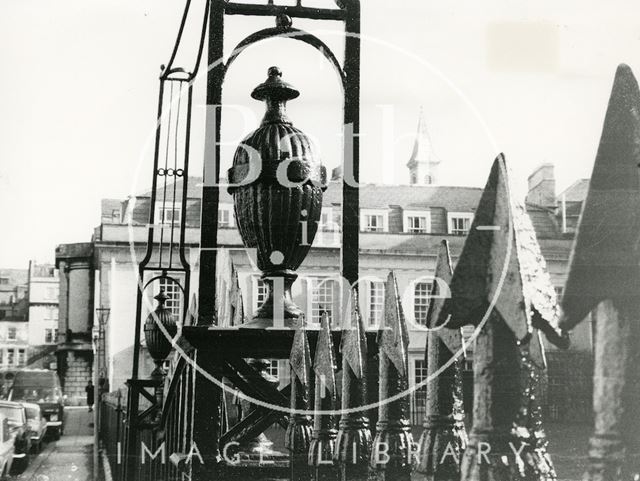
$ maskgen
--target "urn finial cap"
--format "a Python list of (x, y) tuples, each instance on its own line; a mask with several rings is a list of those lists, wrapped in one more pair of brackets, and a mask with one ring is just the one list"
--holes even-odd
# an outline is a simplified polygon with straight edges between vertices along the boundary
[(154, 298), (158, 303), (158, 307), (160, 307), (164, 308), (165, 302), (167, 301), (168, 297), (165, 293), (163, 288), (161, 288), (159, 292)]
[(278, 66), (273, 66), (268, 69), (268, 77), (266, 81), (256, 87), (251, 94), (252, 98), (259, 100), (265, 100), (270, 99), (278, 101), (285, 101), (297, 98), (301, 93), (291, 85), (282, 80), (282, 71)]

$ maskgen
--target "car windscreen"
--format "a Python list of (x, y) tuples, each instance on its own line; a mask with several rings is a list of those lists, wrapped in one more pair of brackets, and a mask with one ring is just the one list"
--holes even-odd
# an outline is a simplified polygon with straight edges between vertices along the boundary
[(38, 408), (30, 407), (26, 407), (25, 409), (26, 411), (27, 419), (36, 419), (40, 416), (40, 412)]
[(26, 371), (18, 371), (15, 376), (13, 385), (16, 387), (33, 386), (48, 386), (53, 387), (55, 383), (55, 373), (47, 371), (34, 372)]
[(0, 414), (7, 418), (11, 422), (22, 423), (23, 421), (22, 412), (22, 408), (4, 406), (0, 406)]
[(56, 402), (56, 397), (54, 389), (37, 386), (31, 386), (17, 387), (14, 385), (11, 396), (12, 401), (48, 402)]

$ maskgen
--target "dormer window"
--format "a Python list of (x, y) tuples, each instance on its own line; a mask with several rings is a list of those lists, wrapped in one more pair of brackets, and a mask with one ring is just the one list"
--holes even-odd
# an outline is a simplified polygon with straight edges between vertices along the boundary
[(336, 232), (340, 230), (340, 223), (339, 225), (340, 213), (338, 212), (334, 212), (334, 209), (330, 207), (325, 207), (327, 208), (322, 208), (319, 230), (324, 231)]
[(338, 208), (328, 207), (323, 207), (321, 213), (320, 221), (318, 223), (318, 230), (314, 242), (315, 246), (332, 247), (339, 247), (341, 244), (341, 239), (340, 232), (341, 228), (340, 223), (340, 212)]
[(449, 234), (453, 235), (464, 236), (468, 234), (473, 220), (473, 213), (448, 212), (448, 224)]
[(382, 215), (369, 214), (365, 216), (366, 223), (365, 228), (366, 231), (375, 232), (380, 231), (384, 231), (384, 223)]
[(177, 205), (169, 205), (165, 206), (159, 205), (156, 212), (156, 223), (162, 225), (179, 225), (181, 220), (181, 210), (180, 205), (176, 204)]
[(385, 210), (361, 210), (361, 229), (365, 232), (388, 232), (388, 212)]
[(403, 218), (404, 232), (406, 233), (419, 234), (430, 233), (431, 229), (430, 211), (419, 211), (405, 210), (403, 213)]
[(218, 211), (218, 227), (233, 227), (234, 223), (233, 214), (233, 206), (228, 204), (220, 204)]

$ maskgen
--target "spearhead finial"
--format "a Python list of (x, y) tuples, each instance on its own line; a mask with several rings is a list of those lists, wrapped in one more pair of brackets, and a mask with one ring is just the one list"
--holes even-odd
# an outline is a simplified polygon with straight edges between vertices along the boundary
[(462, 336), (459, 328), (453, 329), (447, 329), (446, 325), (450, 319), (449, 315), (446, 318), (443, 325), (438, 325), (437, 323), (446, 299), (449, 297), (449, 287), (453, 275), (453, 271), (448, 242), (444, 239), (440, 245), (436, 263), (434, 283), (431, 292), (431, 300), (427, 314), (427, 327), (432, 331), (434, 336), (438, 337), (447, 347), (451, 353), (456, 353), (462, 349)]
[(390, 272), (388, 276), (385, 288), (385, 312), (384, 321), (378, 334), (378, 341), (379, 349), (384, 352), (400, 374), (404, 376), (408, 376), (407, 357), (409, 341), (407, 328), (400, 300), (396, 278), (394, 273)]
[(351, 303), (350, 316), (348, 324), (342, 331), (341, 345), (340, 350), (347, 365), (352, 371), (356, 378), (365, 380), (366, 374), (366, 367), (367, 345), (364, 327), (361, 315), (359, 311), (358, 293), (356, 289), (352, 289), (351, 296)]
[[(460, 353), (462, 349), (462, 337), (460, 329), (448, 329), (446, 325), (436, 326), (436, 322), (448, 293), (448, 289), (452, 276), (452, 268), (447, 241), (442, 241), (438, 253), (435, 276), (427, 318), (427, 326), (431, 329), (427, 335), (427, 345), (425, 351), (425, 364), (427, 368), (427, 378), (431, 380), (425, 389), (427, 395), (425, 407), (424, 428), (420, 441), (418, 472), (427, 475), (427, 479), (459, 479), (459, 454), (463, 452), (467, 443), (467, 439), (464, 424), (464, 411), (462, 399), (462, 365)], [(447, 451), (456, 453), (456, 456), (445, 456)]]
[(336, 395), (335, 360), (334, 350), (330, 326), (329, 316), (325, 313), (322, 317), (321, 324), (316, 350), (313, 369), (317, 378), (321, 380), (320, 385), (324, 392), (320, 393), (321, 397), (329, 396), (334, 399)]
[(558, 327), (559, 312), (555, 293), (530, 220), (525, 210), (513, 200), (510, 189), (505, 158), (501, 153), (495, 160), (488, 180), (477, 208), (473, 223), (451, 281), (451, 298), (445, 300), (444, 306), (439, 315), (438, 324), (444, 323), (450, 314), (451, 318), (448, 326), (454, 328), (467, 324), (478, 325), (493, 302), (495, 308), (519, 340), (527, 340), (535, 327), (540, 328), (551, 342), (561, 347), (568, 346), (568, 340)]
[(303, 314), (299, 319), (299, 323), (298, 328), (295, 333), (292, 348), (290, 355), (290, 363), (293, 373), (297, 376), (301, 383), (306, 384), (310, 381), (311, 360), (310, 351), (306, 330), (306, 324)]
[(640, 95), (638, 84), (630, 68), (623, 64), (618, 67), (615, 77), (587, 196), (583, 206), (578, 229), (570, 262), (570, 270), (562, 298), (563, 315), (561, 326), (569, 330), (582, 320), (603, 300), (613, 300), (619, 303), (635, 304), (639, 302), (638, 288), (640, 281)]

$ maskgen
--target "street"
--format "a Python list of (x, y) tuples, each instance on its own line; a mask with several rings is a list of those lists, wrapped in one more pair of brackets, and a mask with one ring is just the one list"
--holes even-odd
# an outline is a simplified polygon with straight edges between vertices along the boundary
[(22, 474), (14, 473), (9, 479), (13, 480), (36, 481), (87, 481), (92, 479), (93, 420), (93, 413), (89, 413), (87, 407), (72, 408), (65, 409), (66, 421), (65, 433), (59, 441), (49, 440), (40, 454), (31, 456), (30, 464)]

